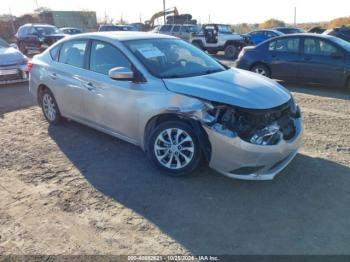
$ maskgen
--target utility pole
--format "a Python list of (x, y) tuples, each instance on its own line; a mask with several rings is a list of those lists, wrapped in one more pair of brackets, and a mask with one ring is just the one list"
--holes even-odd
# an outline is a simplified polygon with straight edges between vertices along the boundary
[(13, 34), (13, 35), (17, 33), (16, 32), (14, 22), (13, 17), (11, 9), (9, 9), (10, 16), (11, 26)]
[(296, 7), (294, 7), (294, 25), (296, 28), (296, 19), (297, 11)]
[(163, 12), (164, 20), (164, 24), (166, 24), (166, 16), (165, 12), (166, 8), (165, 0), (163, 0)]

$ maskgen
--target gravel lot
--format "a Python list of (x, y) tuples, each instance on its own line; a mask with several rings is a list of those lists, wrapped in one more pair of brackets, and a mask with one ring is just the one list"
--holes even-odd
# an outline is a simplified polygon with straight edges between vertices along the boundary
[(304, 113), (306, 127), (303, 146), (298, 156), (274, 181), (260, 182), (251, 182), (229, 179), (205, 167), (192, 176), (185, 178), (171, 178), (160, 174), (151, 164), (139, 148), (76, 123), (69, 122), (57, 127), (49, 126), (28, 93), (26, 84), (0, 86), (0, 254), (184, 254), (350, 254), (350, 95), (328, 88), (288, 86), (293, 92)]

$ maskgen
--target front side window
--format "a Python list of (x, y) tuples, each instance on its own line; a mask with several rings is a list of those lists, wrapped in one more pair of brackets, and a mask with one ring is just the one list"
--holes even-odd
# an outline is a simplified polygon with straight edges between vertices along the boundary
[(90, 64), (90, 70), (101, 74), (108, 75), (110, 69), (117, 67), (125, 67), (131, 69), (132, 65), (122, 52), (112, 45), (104, 42), (97, 41), (93, 41), (91, 49)]
[(65, 42), (62, 47), (60, 53), (59, 58), (59, 62), (77, 67), (82, 68), (84, 67), (84, 62), (85, 54), (87, 46), (87, 41), (85, 40), (75, 40), (77, 41), (73, 41)]
[(227, 69), (211, 57), (191, 44), (178, 39), (145, 39), (143, 40), (137, 40), (125, 41), (124, 43), (127, 47), (145, 66), (154, 76), (161, 78), (175, 78), (188, 77), (209, 74), (222, 71)]
[(329, 56), (336, 53), (337, 52), (337, 48), (330, 44), (325, 41), (313, 38), (306, 38), (304, 41), (304, 53), (307, 54), (314, 55)]
[[(279, 39), (277, 40), (273, 51), (280, 52), (298, 53), (299, 51), (299, 42), (300, 42), (299, 38), (286, 38), (282, 39)], [(272, 51), (271, 49), (270, 51)]]

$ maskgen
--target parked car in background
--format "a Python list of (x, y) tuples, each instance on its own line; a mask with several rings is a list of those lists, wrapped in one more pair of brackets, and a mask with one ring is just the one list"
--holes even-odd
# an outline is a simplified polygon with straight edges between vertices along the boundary
[(60, 32), (61, 30), (64, 34), (73, 35), (82, 33), (84, 32), (80, 29), (78, 28), (66, 27), (64, 28), (60, 28)]
[(325, 31), (323, 34), (330, 35), (341, 38), (342, 39), (346, 41), (350, 42), (350, 27), (341, 27), (337, 28), (331, 29)]
[(99, 32), (116, 31), (134, 31), (138, 30), (133, 26), (129, 25), (101, 25), (98, 30)]
[(15, 46), (16, 45), (11, 45), (1, 38), (0, 39), (0, 84), (12, 83), (19, 82), (28, 81), (27, 61), (28, 61), (27, 57), (20, 52)]
[(239, 34), (233, 32), (230, 25), (220, 24), (206, 24), (202, 26), (201, 31), (193, 35), (191, 39), (191, 43), (199, 48), (208, 52), (211, 54), (215, 54), (220, 51), (224, 51), (226, 58), (231, 59), (236, 58), (241, 48), (249, 44), (250, 40), (246, 37)]
[(283, 33), (279, 31), (273, 30), (258, 30), (246, 34), (246, 36), (248, 36), (250, 40), (253, 45), (257, 45), (271, 38), (283, 35)]
[(35, 56), (31, 62), (30, 92), (36, 97), (48, 122), (52, 124), (58, 124), (62, 117), (72, 119), (139, 146), (146, 152), (157, 167), (168, 174), (176, 176), (187, 174), (195, 170), (201, 163), (206, 162), (213, 168), (230, 177), (255, 180), (268, 180), (284, 169), (297, 153), (302, 132), (302, 120), (299, 108), (288, 91), (276, 82), (253, 73), (226, 67), (204, 52), (187, 42), (171, 36), (139, 32), (131, 33), (119, 32), (102, 34), (96, 33), (72, 36), (57, 43), (42, 54)]
[(292, 34), (305, 33), (305, 31), (303, 29), (291, 27), (277, 27), (272, 29), (283, 33), (284, 34)]
[(267, 41), (255, 47), (247, 47), (242, 50), (236, 63), (238, 68), (249, 70), (268, 77), (293, 81), (297, 80), (309, 83), (317, 83), (325, 85), (347, 87), (350, 91), (350, 43), (339, 38), (327, 35), (311, 34), (297, 34), (293, 35), (281, 36)]
[(51, 25), (41, 24), (25, 24), (19, 28), (15, 36), (17, 44), (19, 48), (22, 53), (26, 54), (30, 52), (40, 53), (55, 42), (66, 36), (56, 27)]
[(306, 32), (311, 33), (322, 34), (322, 33), (326, 31), (327, 30), (319, 26), (316, 26), (311, 28)]
[(197, 25), (187, 24), (169, 24), (165, 25), (159, 26), (152, 30), (152, 32), (157, 33), (165, 34), (175, 36), (187, 41), (190, 41), (192, 35), (199, 32), (201, 28), (201, 27)]

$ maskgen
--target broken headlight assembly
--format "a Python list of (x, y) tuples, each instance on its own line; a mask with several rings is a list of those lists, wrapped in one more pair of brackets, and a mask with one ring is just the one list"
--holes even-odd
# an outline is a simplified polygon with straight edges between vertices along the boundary
[(249, 109), (216, 103), (212, 102), (212, 107), (207, 107), (206, 124), (216, 131), (229, 137), (233, 137), (237, 136), (247, 142), (258, 145), (276, 145), (283, 139), (287, 141), (291, 139), (295, 136), (296, 132), (295, 120), (301, 117), (299, 108), (292, 98), (288, 102), (280, 106), (270, 109)]

